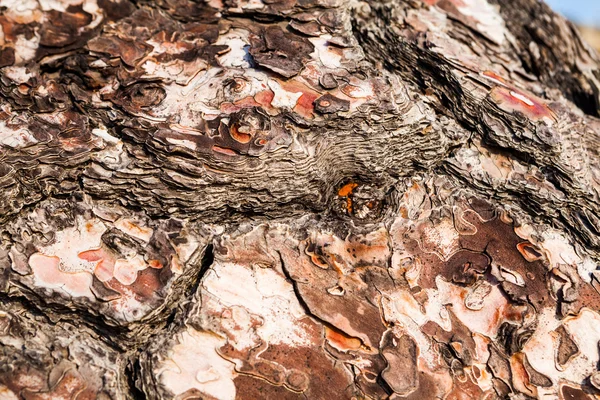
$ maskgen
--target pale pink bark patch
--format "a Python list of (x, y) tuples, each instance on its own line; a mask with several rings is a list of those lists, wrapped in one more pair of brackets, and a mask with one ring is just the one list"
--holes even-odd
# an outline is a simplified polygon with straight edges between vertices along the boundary
[(470, 289), (466, 288), (447, 282), (440, 278), (436, 280), (438, 291), (442, 304), (452, 304), (451, 309), (457, 317), (471, 332), (481, 334), (493, 339), (498, 331), (500, 325), (507, 320), (510, 320), (512, 316), (510, 304), (497, 286), (490, 286), (490, 290), (481, 301), (481, 308), (474, 310), (469, 309), (464, 300), (468, 298)]
[(236, 375), (234, 368), (234, 364), (224, 359), (215, 350), (225, 344), (225, 340), (211, 333), (198, 331), (193, 328), (189, 328), (178, 335), (178, 343), (169, 350), (166, 358), (159, 364), (157, 374), (162, 384), (176, 395), (184, 393), (191, 389), (196, 389), (208, 395), (217, 396), (221, 399), (236, 399), (236, 390), (233, 380)]
[(76, 272), (70, 273), (64, 272), (59, 268), (60, 260), (58, 256), (49, 256), (35, 252), (29, 259), (29, 264), (34, 274), (36, 286), (52, 289), (61, 289), (73, 297), (83, 297), (94, 298), (90, 288), (92, 281), (92, 275), (87, 272)]
[(114, 271), (115, 259), (108, 253), (101, 248), (94, 250), (90, 250), (79, 253), (79, 258), (88, 261), (93, 262), (97, 262), (96, 266), (94, 269), (94, 274), (100, 281), (104, 282), (108, 281), (114, 277)]
[(507, 112), (512, 112), (517, 111), (523, 114), (532, 120), (536, 121), (544, 119), (549, 122), (552, 123), (556, 122), (556, 114), (546, 105), (544, 101), (531, 94), (526, 94), (516, 89), (511, 89), (503, 87), (494, 87), (491, 92), (491, 97), (498, 105), (502, 109)]
[(171, 270), (174, 274), (179, 275), (183, 273), (183, 267), (180, 262), (178, 257), (175, 254), (171, 259)]
[(147, 268), (148, 266), (142, 257), (138, 255), (130, 260), (120, 259), (115, 262), (114, 271), (114, 277), (121, 283), (125, 285), (130, 285), (134, 283), (137, 278), (138, 272), (143, 270)]

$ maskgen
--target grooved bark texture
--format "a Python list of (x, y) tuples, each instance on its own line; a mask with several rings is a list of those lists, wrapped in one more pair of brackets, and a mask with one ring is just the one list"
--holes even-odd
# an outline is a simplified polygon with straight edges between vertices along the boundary
[(537, 0), (156, 0), (0, 0), (0, 399), (389, 399), (599, 399), (600, 275), (600, 89), (600, 65), (597, 55), (583, 42), (574, 27)]

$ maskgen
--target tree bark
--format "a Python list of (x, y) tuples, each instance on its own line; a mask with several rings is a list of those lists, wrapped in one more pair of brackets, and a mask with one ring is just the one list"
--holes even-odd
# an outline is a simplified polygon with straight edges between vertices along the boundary
[(57, 0), (0, 0), (0, 399), (547, 399), (600, 399), (600, 271), (596, 270), (600, 255), (600, 66), (597, 54), (582, 41), (575, 27), (537, 0), (205, 0)]

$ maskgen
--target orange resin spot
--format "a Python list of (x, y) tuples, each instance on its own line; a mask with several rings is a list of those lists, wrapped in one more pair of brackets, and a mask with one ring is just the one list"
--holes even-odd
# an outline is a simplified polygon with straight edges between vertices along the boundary
[(349, 196), (351, 195), (353, 190), (358, 186), (358, 184), (353, 182), (350, 182), (340, 188), (338, 192), (338, 196), (343, 197), (347, 197), (346, 202), (346, 207), (348, 212), (351, 213), (352, 211), (352, 200)]
[(239, 126), (238, 124), (234, 124), (229, 128), (230, 135), (233, 139), (240, 143), (245, 144), (251, 141), (252, 137), (253, 136), (247, 133), (239, 131)]
[(338, 192), (338, 196), (342, 197), (346, 197), (350, 195), (354, 189), (358, 186), (358, 184), (353, 182), (351, 182), (341, 187)]
[(336, 348), (341, 351), (355, 350), (359, 350), (362, 344), (360, 339), (352, 337), (347, 336), (339, 331), (326, 327), (325, 328), (325, 334), (326, 338), (332, 346)]
[(159, 260), (153, 260), (155, 259), (148, 261), (148, 265), (152, 268), (157, 269), (162, 269), (163, 267), (162, 262), (161, 264)]

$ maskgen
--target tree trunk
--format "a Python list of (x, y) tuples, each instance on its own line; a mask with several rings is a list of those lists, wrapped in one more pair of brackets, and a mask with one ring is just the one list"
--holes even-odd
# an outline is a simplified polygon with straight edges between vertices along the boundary
[(0, 0), (0, 226), (0, 399), (466, 399), (600, 399), (600, 271), (595, 270), (600, 256), (600, 64), (597, 56), (581, 39), (575, 28), (538, 0), (210, 0), (206, 2), (187, 0)]

